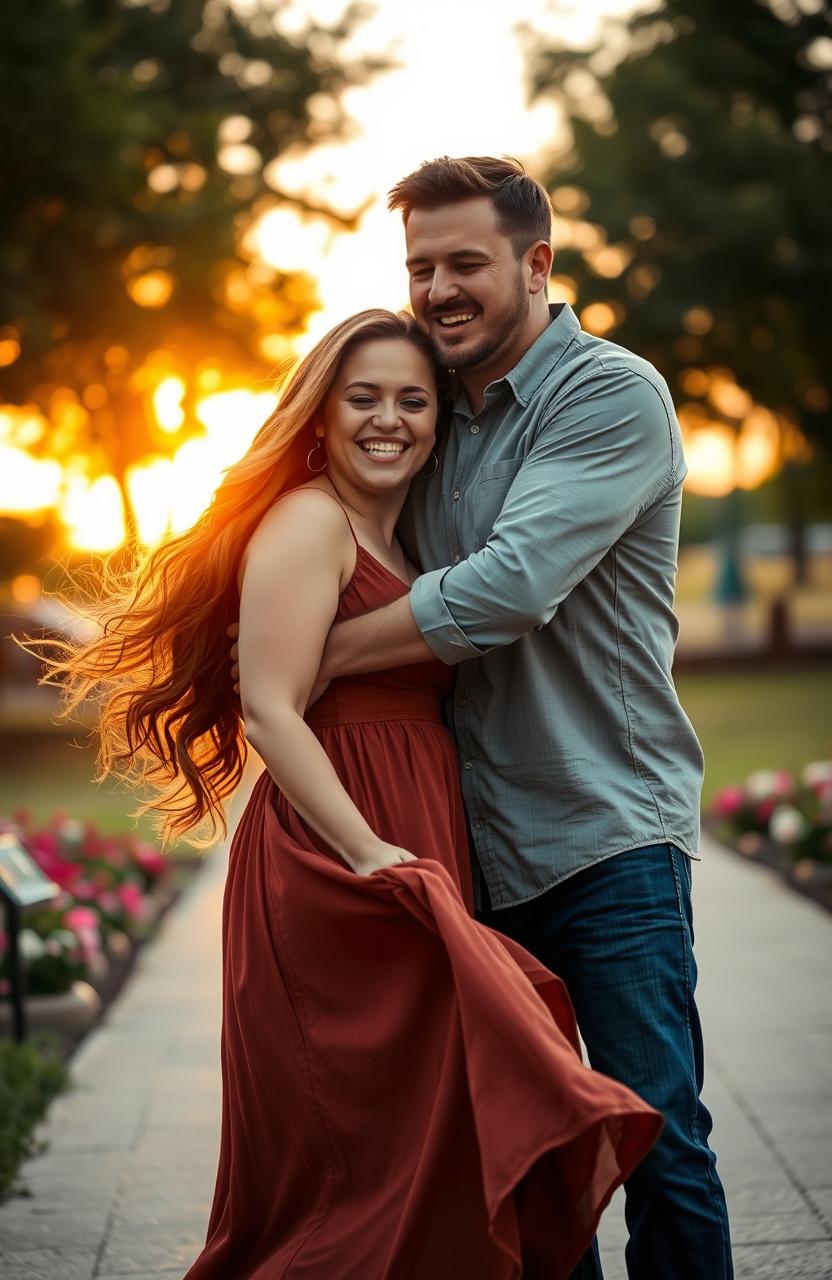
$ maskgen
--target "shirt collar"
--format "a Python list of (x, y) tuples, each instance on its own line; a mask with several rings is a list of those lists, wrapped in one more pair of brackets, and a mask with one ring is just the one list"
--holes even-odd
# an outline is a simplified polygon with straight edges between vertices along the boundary
[(516, 399), (525, 408), (547, 374), (559, 360), (581, 327), (571, 307), (565, 303), (549, 304), (550, 323), (504, 379), (511, 387)]
[[(486, 389), (486, 399), (492, 399), (495, 392), (507, 385), (517, 401), (525, 408), (547, 374), (558, 361), (580, 328), (579, 323), (571, 307), (565, 303), (549, 304), (550, 321), (544, 331), (509, 372), (505, 376), (494, 381)], [(457, 380), (455, 389), (454, 412), (465, 418), (471, 417), (471, 412), (464, 389)]]

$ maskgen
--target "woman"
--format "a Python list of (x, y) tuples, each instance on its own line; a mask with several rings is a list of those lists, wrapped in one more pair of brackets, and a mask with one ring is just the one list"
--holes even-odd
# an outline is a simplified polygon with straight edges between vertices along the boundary
[[(628, 1090), (582, 1066), (570, 1004), (561, 983), (519, 947), (472, 921), (468, 850), (454, 745), (441, 717), (452, 674), (440, 662), (335, 682), (307, 712), (329, 626), (406, 594), (412, 575), (394, 529), (412, 476), (434, 465), (440, 387), (428, 345), (410, 318), (369, 310), (341, 324), (302, 362), (245, 458), (229, 470), (208, 511), (192, 530), (153, 552), (122, 596), (105, 602), (102, 638), (53, 665), (70, 679), (70, 703), (100, 686), (103, 768), (139, 766), (169, 835), (188, 832), (205, 817), (221, 824), (223, 802), (239, 780), (248, 738), (266, 763), (232, 842), (224, 908), (223, 1122), (219, 1167), (206, 1244), (186, 1280), (503, 1280), (566, 1277), (585, 1248), (607, 1199), (654, 1142), (662, 1119)], [(239, 611), (242, 723), (225, 676), (226, 625)]]

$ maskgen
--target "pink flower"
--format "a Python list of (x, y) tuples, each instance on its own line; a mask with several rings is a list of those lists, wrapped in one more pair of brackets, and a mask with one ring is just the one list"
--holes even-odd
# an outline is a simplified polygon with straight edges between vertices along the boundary
[(713, 810), (716, 815), (723, 818), (730, 817), (742, 808), (745, 800), (743, 789), (735, 786), (726, 788), (719, 793), (713, 803)]
[(89, 965), (101, 950), (100, 921), (98, 914), (91, 908), (78, 905), (65, 914), (63, 924), (75, 934), (78, 940), (78, 951), (85, 964)]
[(64, 925), (76, 932), (80, 930), (93, 928), (97, 930), (99, 926), (99, 917), (97, 912), (90, 908), (82, 905), (77, 905), (64, 914)]
[(135, 920), (141, 920), (147, 917), (147, 904), (144, 895), (138, 886), (128, 883), (118, 886), (117, 895), (128, 918)]
[(160, 877), (168, 871), (168, 863), (160, 851), (150, 844), (142, 843), (137, 843), (133, 851), (134, 861), (145, 871), (153, 877)]
[(762, 823), (768, 823), (771, 816), (777, 807), (777, 799), (770, 797), (759, 802), (754, 810), (758, 821)]

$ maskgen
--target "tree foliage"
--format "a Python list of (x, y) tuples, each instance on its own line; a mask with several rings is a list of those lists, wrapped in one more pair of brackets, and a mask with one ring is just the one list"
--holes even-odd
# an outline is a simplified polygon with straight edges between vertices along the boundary
[(559, 251), (555, 269), (574, 278), (581, 303), (608, 302), (617, 320), (609, 336), (651, 359), (666, 375), (677, 398), (707, 397), (707, 379), (690, 375), (692, 370), (728, 369), (755, 401), (796, 421), (805, 434), (832, 447), (830, 400), (832, 333), (828, 315), (832, 286), (832, 100), (830, 93), (832, 19), (827, 7), (812, 0), (667, 0), (660, 9), (610, 29), (594, 50), (536, 49), (530, 66), (535, 95), (554, 95), (565, 109), (573, 138), (569, 150), (553, 160), (548, 177), (556, 209), (600, 227), (618, 256), (584, 251), (574, 241)]
[[(20, 356), (2, 370), (1, 398), (15, 403), (33, 402), (48, 414), (57, 396), (78, 396), (80, 408), (67, 448), (101, 450), (105, 464), (127, 461), (149, 445), (132, 375), (150, 351), (165, 340), (196, 359), (214, 350), (238, 361), (250, 355), (258, 332), (295, 332), (315, 302), (313, 282), (295, 280), (262, 266), (253, 273), (240, 248), (240, 234), (250, 219), (279, 198), (268, 182), (268, 164), (289, 147), (339, 133), (344, 124), (338, 95), (369, 69), (339, 62), (338, 47), (360, 14), (354, 7), (333, 30), (309, 29), (301, 40), (279, 33), (279, 6), (236, 8), (222, 0), (7, 0), (0, 8), (0, 104), (6, 133), (0, 192), (0, 340), (20, 344)], [(231, 119), (233, 154), (223, 153), (223, 130)], [(246, 288), (228, 290), (235, 271)]]

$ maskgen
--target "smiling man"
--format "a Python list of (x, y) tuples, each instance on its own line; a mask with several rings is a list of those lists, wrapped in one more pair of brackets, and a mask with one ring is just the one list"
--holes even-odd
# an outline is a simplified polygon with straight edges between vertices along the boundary
[[(675, 693), (670, 671), (678, 626), (672, 612), (684, 465), (679, 427), (664, 381), (645, 360), (583, 331), (569, 306), (547, 304), (551, 211), (546, 191), (513, 163), (496, 158), (442, 159), (424, 165), (393, 188), (390, 205), (404, 216), (412, 309), (443, 363), (457, 374), (457, 395), (435, 475), (415, 482), (403, 520), (404, 540), (424, 571), (404, 600), (333, 629), (323, 671), (326, 678), (437, 658), (459, 667), (449, 717), (458, 740), (482, 919), (517, 939), (567, 982), (592, 1065), (629, 1085), (666, 1115), (664, 1135), (627, 1184), (628, 1273), (640, 1280), (726, 1280), (733, 1275), (725, 1199), (708, 1142), (712, 1119), (700, 1098), (704, 1050), (696, 1008), (690, 861), (697, 856), (702, 753)], [(575, 1275), (601, 1276), (596, 1249)]]

